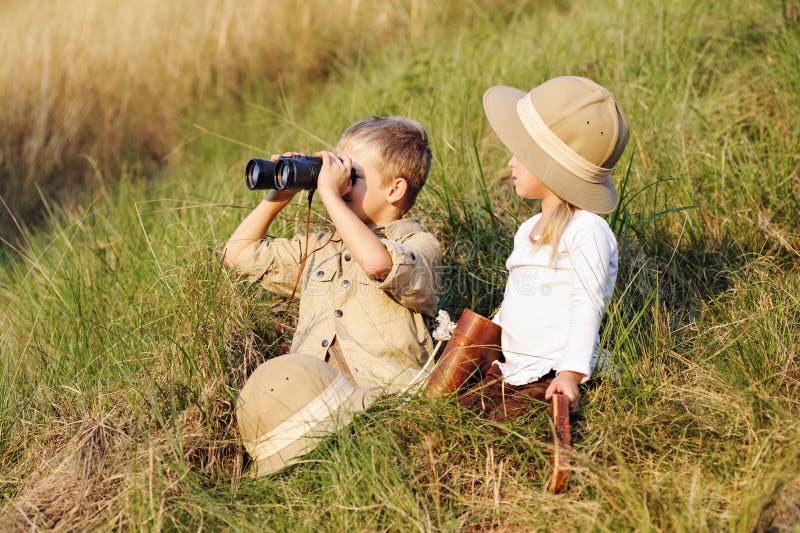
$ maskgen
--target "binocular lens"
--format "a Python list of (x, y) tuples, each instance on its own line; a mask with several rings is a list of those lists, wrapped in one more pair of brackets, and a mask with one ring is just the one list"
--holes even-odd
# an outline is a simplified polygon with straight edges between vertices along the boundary
[(251, 159), (248, 163), (246, 167), (245, 179), (246, 185), (250, 190), (257, 190), (270, 189), (274, 188), (275, 172), (275, 163), (268, 160), (258, 159)]
[[(246, 166), (245, 180), (247, 186), (250, 190), (263, 189), (275, 189), (279, 190), (294, 189), (315, 189), (317, 185), (317, 179), (322, 166), (322, 159), (314, 157), (294, 155), (290, 157), (279, 157), (276, 163), (262, 159), (251, 159)], [(354, 184), (356, 177), (356, 169), (351, 169), (351, 180)]]
[(283, 164), (275, 174), (275, 188), (279, 190), (284, 190), (289, 183), (292, 169), (288, 164)]
[(322, 160), (316, 157), (302, 156), (280, 157), (276, 163), (275, 176), (275, 188), (280, 190), (289, 189), (312, 189), (316, 188), (317, 178), (322, 165)]

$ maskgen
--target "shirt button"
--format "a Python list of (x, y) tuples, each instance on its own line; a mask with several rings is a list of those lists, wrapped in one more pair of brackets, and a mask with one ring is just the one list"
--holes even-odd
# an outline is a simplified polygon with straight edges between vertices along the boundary
[(323, 276), (324, 274), (324, 272), (320, 270), (316, 272), (316, 276), (319, 278)]
[(350, 281), (345, 279), (341, 283), (342, 287), (346, 287), (345, 288), (349, 287), (350, 283)]
[(344, 260), (346, 261), (350, 261), (351, 259), (351, 255), (349, 253), (345, 253), (347, 254), (344, 254)]
[(338, 309), (337, 308), (334, 313), (336, 317), (342, 317), (343, 315), (343, 314), (342, 310)]
[(321, 343), (322, 347), (326, 347), (330, 344), (329, 343), (328, 339), (324, 339)]

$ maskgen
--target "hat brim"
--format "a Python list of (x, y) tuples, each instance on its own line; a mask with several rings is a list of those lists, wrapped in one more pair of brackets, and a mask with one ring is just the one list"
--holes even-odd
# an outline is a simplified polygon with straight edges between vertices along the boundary
[(517, 102), (528, 94), (518, 89), (504, 86), (495, 86), (486, 91), (483, 98), (483, 104), (486, 116), (492, 128), (500, 139), (512, 153), (556, 195), (581, 209), (600, 214), (610, 213), (616, 208), (618, 200), (615, 188), (610, 176), (598, 184), (587, 182), (566, 169), (556, 161), (535, 142), (520, 120), (517, 111)]
[(286, 467), (299, 462), (302, 456), (312, 451), (321, 441), (335, 432), (342, 429), (351, 422), (355, 414), (364, 410), (381, 394), (380, 389), (359, 387), (355, 389), (349, 398), (343, 403), (341, 407), (319, 423), (313, 430), (284, 448), (279, 452), (255, 461), (251, 468), (250, 475), (254, 477), (262, 477), (276, 472)]

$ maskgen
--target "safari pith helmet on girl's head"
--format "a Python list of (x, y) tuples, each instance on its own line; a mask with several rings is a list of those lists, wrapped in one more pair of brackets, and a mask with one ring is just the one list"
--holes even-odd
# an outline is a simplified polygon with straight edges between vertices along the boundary
[(490, 88), (483, 96), (484, 109), (490, 124), (500, 139), (527, 168), (533, 173), (556, 195), (579, 208), (598, 213), (609, 213), (617, 207), (617, 195), (610, 174), (625, 149), (628, 139), (628, 128), (625, 118), (614, 97), (607, 89), (586, 78), (571, 76), (552, 78), (527, 93), (511, 87), (498, 86)]

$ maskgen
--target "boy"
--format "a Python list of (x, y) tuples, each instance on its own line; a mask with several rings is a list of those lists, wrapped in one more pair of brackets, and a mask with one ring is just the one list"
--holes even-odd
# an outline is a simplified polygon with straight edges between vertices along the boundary
[[(330, 363), (355, 386), (380, 387), (389, 392), (400, 391), (418, 371), (433, 347), (427, 326), (438, 306), (438, 270), (442, 259), (438, 241), (415, 219), (403, 219), (428, 177), (432, 156), (425, 130), (418, 123), (403, 117), (375, 117), (352, 124), (343, 134), (335, 154), (325, 151), (315, 154), (323, 160), (316, 191), (337, 231), (310, 235), (308, 241), (309, 252), (298, 289), (300, 304), (298, 323), (290, 351), (314, 356)], [(306, 237), (264, 239), (273, 220), (298, 191), (270, 191), (259, 205), (243, 221), (225, 245), (224, 265), (278, 294), (291, 297), (305, 250)], [(357, 179), (350, 181), (351, 167), (357, 171)]]

